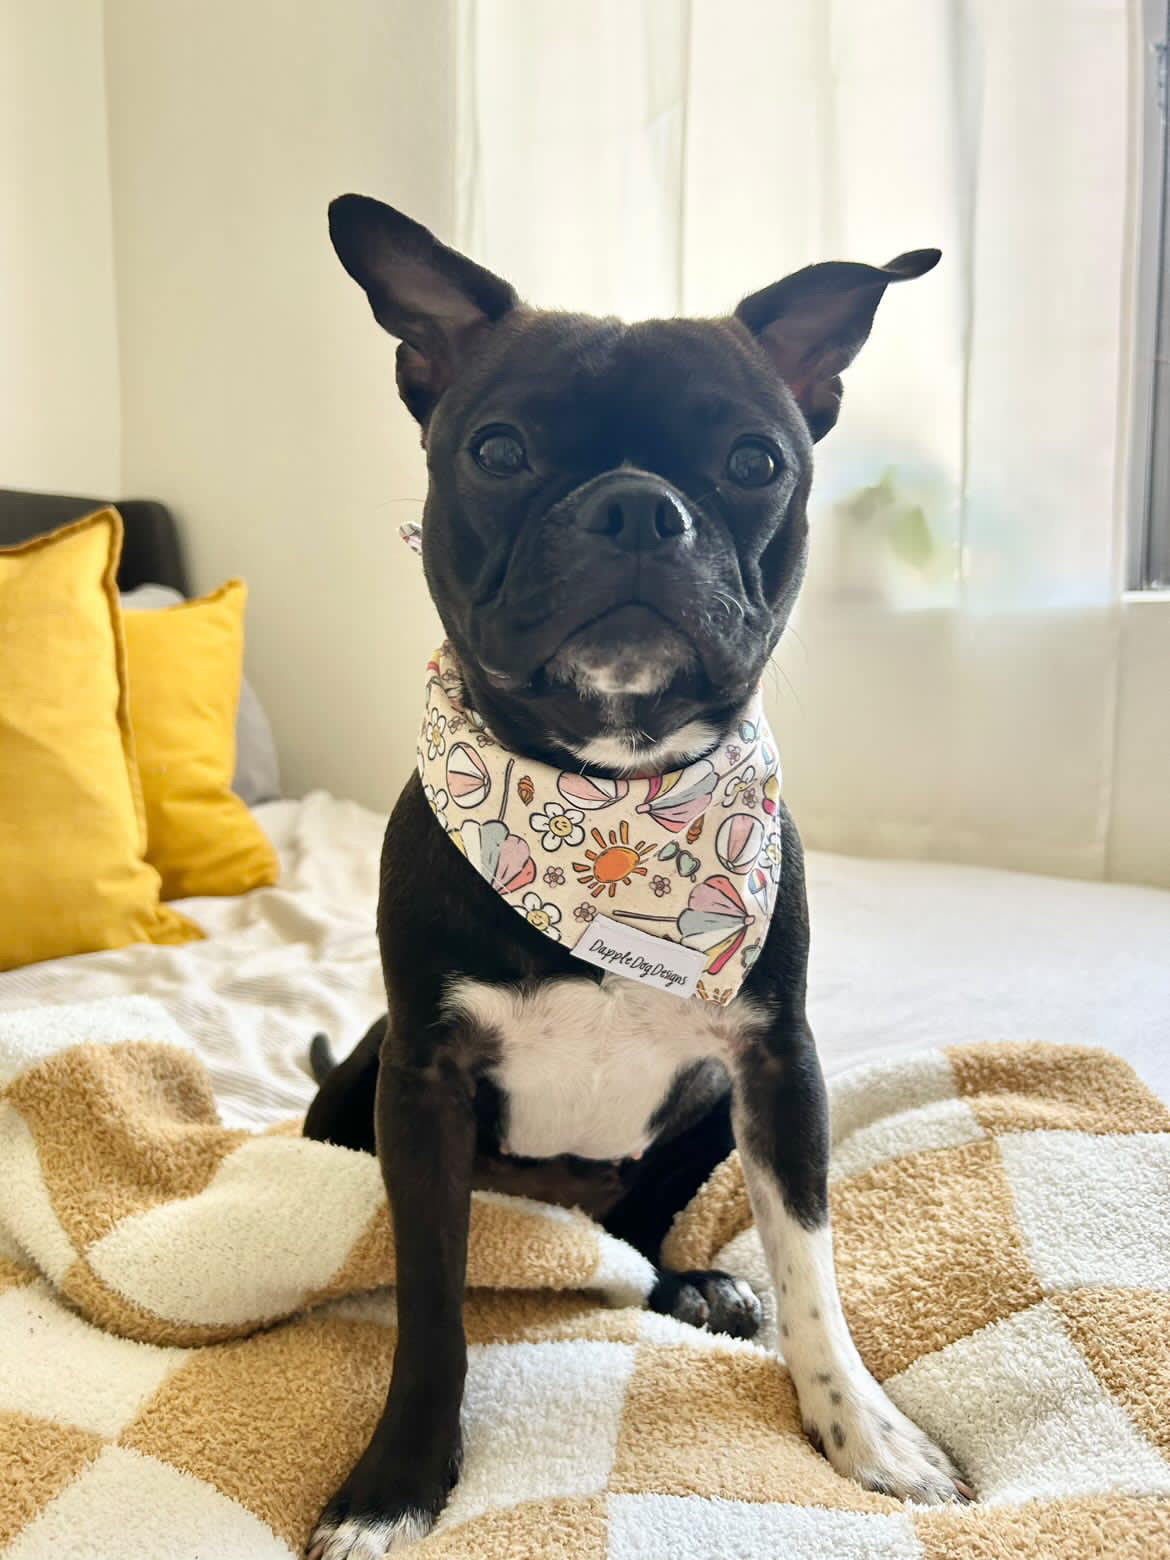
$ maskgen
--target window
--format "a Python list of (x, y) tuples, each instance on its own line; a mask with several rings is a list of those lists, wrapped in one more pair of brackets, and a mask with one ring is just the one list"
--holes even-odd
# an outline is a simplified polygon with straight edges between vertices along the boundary
[(1135, 498), (1129, 584), (1136, 589), (1170, 589), (1170, 133), (1168, 129), (1168, 41), (1170, 37), (1170, 0), (1143, 0), (1144, 47), (1141, 226), (1138, 306), (1135, 320), (1138, 341), (1135, 410)]

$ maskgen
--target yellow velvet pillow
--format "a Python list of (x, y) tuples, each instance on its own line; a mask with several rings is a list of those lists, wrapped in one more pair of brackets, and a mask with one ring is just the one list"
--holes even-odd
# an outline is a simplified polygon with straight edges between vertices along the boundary
[(230, 790), (235, 762), (235, 730), (242, 675), (246, 585), (234, 579), (206, 597), (156, 610), (126, 610), (123, 616), (129, 672), (130, 710), (147, 819), (147, 858), (161, 875), (164, 899), (201, 895), (233, 895), (277, 881), (278, 865), (274, 850), (244, 803)]
[(175, 945), (203, 935), (195, 925), (159, 902), (160, 876), (144, 859), (146, 832), (126, 696), (126, 672), (116, 580), (122, 540), (122, 521), (114, 510), (104, 510), (49, 535), (0, 552), (0, 969), (142, 941)]

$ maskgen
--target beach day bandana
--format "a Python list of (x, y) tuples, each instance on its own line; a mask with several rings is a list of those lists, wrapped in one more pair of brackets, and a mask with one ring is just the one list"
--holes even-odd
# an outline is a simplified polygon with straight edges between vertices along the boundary
[(590, 964), (680, 997), (725, 1004), (734, 998), (764, 942), (774, 907), (782, 860), (778, 808), (780, 773), (777, 752), (758, 694), (745, 716), (710, 755), (669, 773), (625, 780), (558, 768), (510, 752), (493, 738), (478, 714), (466, 705), (456, 659), (445, 643), (427, 665), (425, 710), (418, 746), (418, 767), (428, 805), (450, 840), (498, 894), (534, 927)]

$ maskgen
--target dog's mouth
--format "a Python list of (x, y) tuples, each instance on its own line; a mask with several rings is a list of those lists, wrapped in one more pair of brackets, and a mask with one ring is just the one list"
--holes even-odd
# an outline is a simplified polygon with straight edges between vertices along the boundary
[(692, 640), (654, 608), (641, 600), (630, 600), (604, 608), (568, 634), (542, 669), (546, 681), (571, 689), (584, 698), (603, 700), (660, 695), (679, 679), (695, 674), (700, 662)]
[(543, 668), (541, 680), (560, 718), (551, 734), (558, 745), (592, 768), (620, 774), (649, 774), (680, 766), (708, 751), (720, 739), (720, 726), (709, 717), (711, 694), (695, 644), (657, 609), (639, 600), (628, 600), (600, 611), (570, 632)]

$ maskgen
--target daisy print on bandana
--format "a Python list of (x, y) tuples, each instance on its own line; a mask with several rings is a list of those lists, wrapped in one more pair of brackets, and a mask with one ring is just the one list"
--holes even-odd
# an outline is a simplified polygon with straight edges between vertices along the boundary
[(446, 812), (449, 801), (448, 792), (442, 788), (437, 790), (430, 784), (424, 782), (424, 794), (433, 813), (446, 832), (449, 828)]
[(541, 811), (531, 813), (529, 820), (530, 826), (541, 838), (541, 846), (548, 851), (559, 850), (562, 845), (577, 846), (584, 840), (584, 830), (582, 826), (583, 812), (579, 809), (563, 806), (556, 802), (547, 802)]
[(448, 718), (433, 707), (428, 711), (425, 723), (424, 732), (428, 758), (433, 759), (443, 755), (446, 750), (445, 732)]
[(521, 905), (526, 918), (529, 924), (555, 941), (562, 940), (558, 925), (561, 919), (561, 910), (556, 904), (542, 900), (538, 892), (531, 891), (524, 894)]
[(773, 831), (768, 836), (764, 843), (759, 859), (761, 865), (768, 873), (773, 883), (778, 885), (781, 874), (783, 858), (782, 843), (782, 837), (778, 831)]

